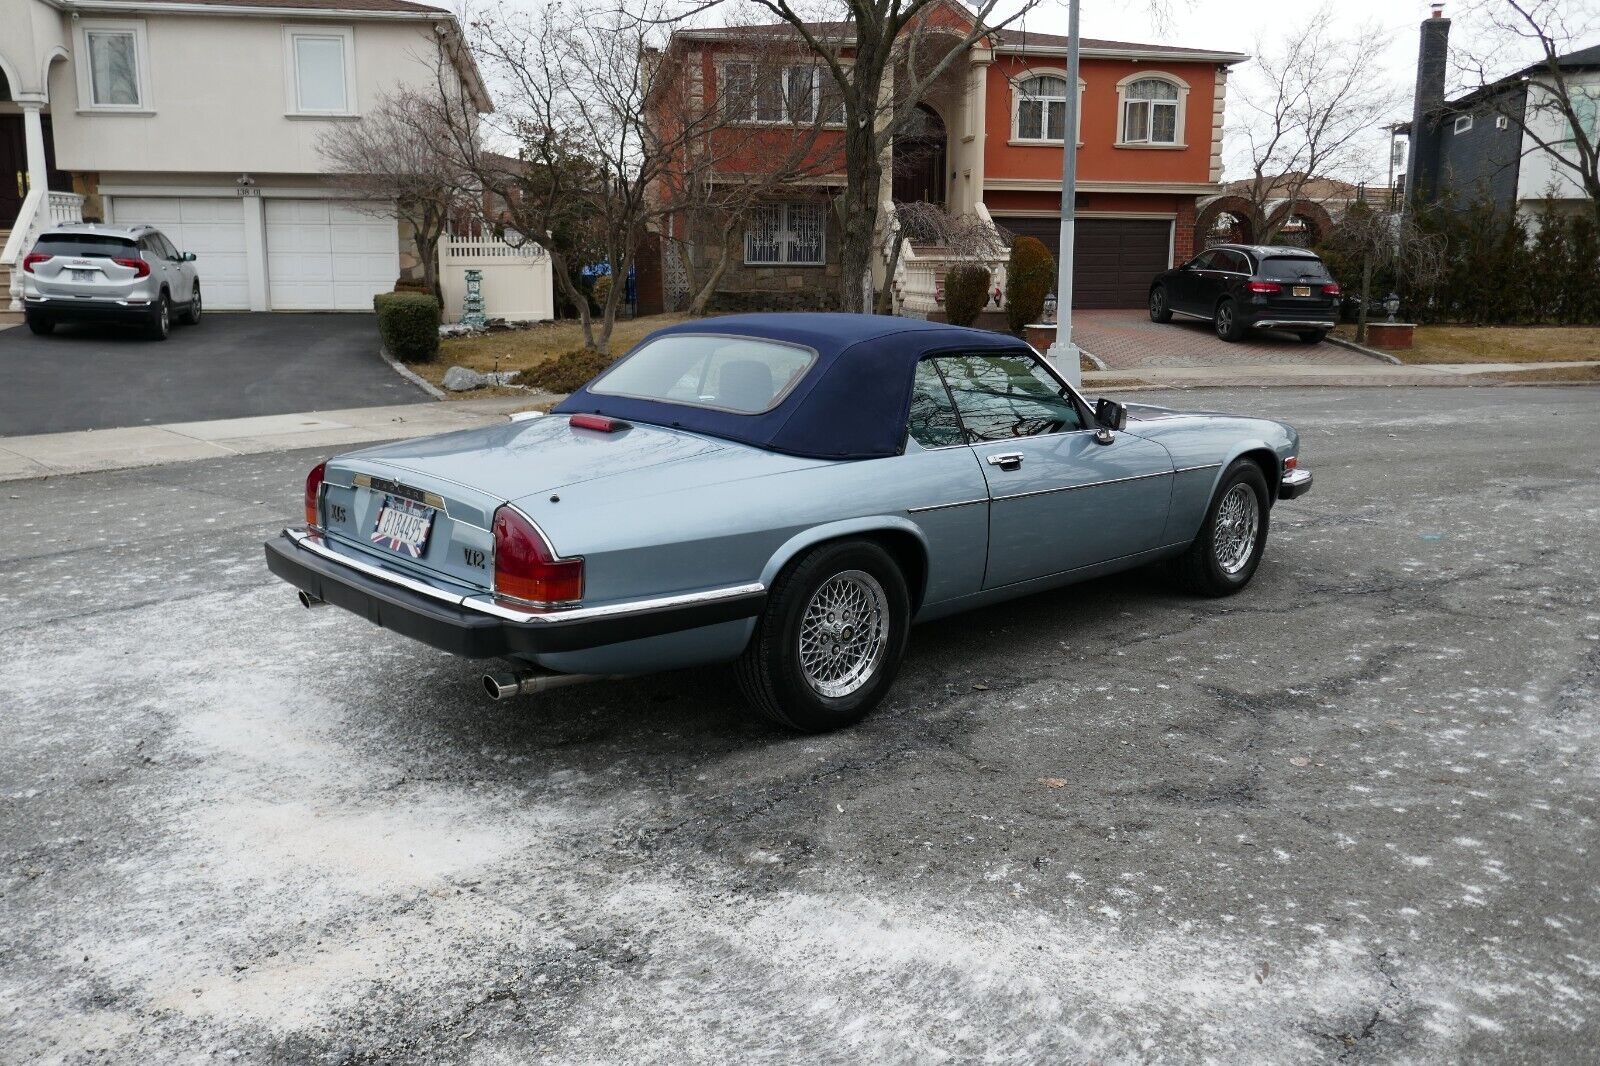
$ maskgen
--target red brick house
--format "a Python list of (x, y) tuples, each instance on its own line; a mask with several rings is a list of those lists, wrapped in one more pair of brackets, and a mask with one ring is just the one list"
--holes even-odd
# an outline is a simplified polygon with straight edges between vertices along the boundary
[[(1076, 307), (1142, 307), (1151, 275), (1192, 255), (1196, 200), (1219, 192), (1225, 87), (1230, 66), (1250, 58), (1240, 53), (1084, 39), (1080, 53)], [(1066, 91), (1066, 38), (1012, 29), (992, 32), (967, 49), (938, 80), (918, 108), (918, 121), (897, 139), (885, 164), (884, 200), (931, 200), (953, 213), (987, 213), (1002, 228), (1058, 245), (1063, 125)], [(836, 170), (805, 178), (752, 217), (746, 229), (745, 254), (724, 280), (731, 306), (751, 306), (768, 297), (770, 307), (822, 306), (838, 286), (837, 222), (825, 202), (843, 183), (843, 175)], [(772, 40), (794, 35), (788, 27), (766, 25), (677, 32), (667, 50), (710, 99), (722, 79), (762, 77), (743, 57), (756, 41), (770, 52)], [(759, 153), (765, 139), (824, 110), (818, 149), (828, 151), (827, 72), (795, 66), (770, 75), (817, 86), (812, 97), (775, 87), (770, 108), (753, 107), (749, 121), (732, 130)], [(819, 24), (819, 31), (838, 44), (842, 61), (849, 58), (850, 24)], [(728, 161), (729, 180), (737, 180), (738, 161)], [(796, 50), (797, 63), (809, 63), (806, 53)]]

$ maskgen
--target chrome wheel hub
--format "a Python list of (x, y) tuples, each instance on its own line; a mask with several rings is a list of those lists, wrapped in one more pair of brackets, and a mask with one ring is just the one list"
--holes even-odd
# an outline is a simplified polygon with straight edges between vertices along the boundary
[(871, 681), (887, 652), (889, 607), (884, 589), (877, 579), (862, 570), (850, 570), (834, 575), (820, 586), (807, 605), (801, 621), (799, 644), (800, 667), (808, 685), (822, 697), (837, 698), (850, 695)]
[(1217, 512), (1213, 541), (1215, 557), (1221, 569), (1229, 575), (1237, 574), (1247, 565), (1255, 552), (1260, 516), (1259, 501), (1248, 485), (1241, 483), (1231, 487), (1225, 495)]

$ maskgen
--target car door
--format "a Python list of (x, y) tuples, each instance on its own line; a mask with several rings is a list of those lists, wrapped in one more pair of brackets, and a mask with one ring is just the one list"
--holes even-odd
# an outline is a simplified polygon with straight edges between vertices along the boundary
[(1209, 313), (1209, 305), (1202, 306), (1201, 290), (1205, 285), (1217, 253), (1213, 251), (1206, 251), (1197, 256), (1182, 267), (1174, 277), (1174, 287), (1171, 296), (1171, 305), (1174, 309), (1196, 313)]
[(933, 361), (951, 394), (965, 437), (981, 462), (989, 493), (989, 547), (984, 589), (1062, 573), (1158, 547), (1169, 509), (1173, 465), (1164, 447), (1125, 432), (1098, 433), (1082, 403), (1031, 353), (977, 351), (937, 356)]

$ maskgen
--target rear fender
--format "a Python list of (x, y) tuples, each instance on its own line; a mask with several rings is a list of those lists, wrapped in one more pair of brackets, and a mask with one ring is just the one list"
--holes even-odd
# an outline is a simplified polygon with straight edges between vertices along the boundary
[(771, 557), (762, 572), (760, 581), (770, 590), (786, 567), (806, 551), (821, 543), (856, 537), (869, 538), (874, 534), (887, 534), (914, 539), (924, 560), (923, 574), (906, 573), (907, 584), (914, 610), (921, 603), (926, 579), (926, 564), (929, 554), (926, 536), (916, 525), (903, 517), (888, 515), (873, 515), (838, 521), (807, 528), (783, 543)]

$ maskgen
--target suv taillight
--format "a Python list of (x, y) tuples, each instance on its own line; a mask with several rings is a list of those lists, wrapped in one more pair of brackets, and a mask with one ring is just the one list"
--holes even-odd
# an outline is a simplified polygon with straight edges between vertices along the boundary
[(1282, 288), (1280, 283), (1268, 281), (1250, 281), (1247, 286), (1248, 291), (1252, 293), (1263, 294), (1275, 294), (1281, 292)]
[(149, 276), (151, 272), (149, 264), (141, 258), (115, 258), (111, 260), (116, 264), (134, 269), (136, 278)]
[(497, 509), (493, 522), (494, 560), (494, 590), (496, 594), (527, 603), (547, 606), (577, 601), (583, 596), (583, 559), (559, 559), (538, 529), (515, 508), (508, 505)]
[(1329, 283), (1323, 285), (1322, 290), (1324, 294), (1332, 296), (1338, 296), (1342, 294), (1342, 289), (1338, 283)]
[(52, 258), (49, 254), (31, 253), (24, 257), (22, 264), (22, 269), (28, 273), (34, 273), (33, 267), (35, 264), (47, 261)]
[(326, 471), (326, 461), (315, 466), (306, 477), (304, 499), (305, 521), (308, 528), (320, 527), (320, 497)]

